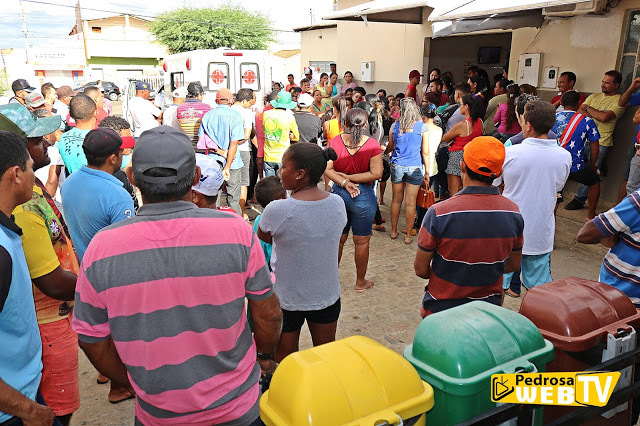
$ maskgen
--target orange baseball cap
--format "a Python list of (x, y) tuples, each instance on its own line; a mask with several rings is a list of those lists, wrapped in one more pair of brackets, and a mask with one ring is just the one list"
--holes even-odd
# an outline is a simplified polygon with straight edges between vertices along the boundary
[(481, 136), (475, 138), (464, 146), (463, 159), (467, 167), (472, 171), (481, 175), (491, 177), (497, 177), (501, 175), (503, 166), (505, 159), (505, 146), (497, 139), (490, 136)]
[(233, 96), (232, 92), (228, 89), (224, 88), (220, 89), (216, 92), (216, 100), (226, 100), (230, 101), (234, 97)]

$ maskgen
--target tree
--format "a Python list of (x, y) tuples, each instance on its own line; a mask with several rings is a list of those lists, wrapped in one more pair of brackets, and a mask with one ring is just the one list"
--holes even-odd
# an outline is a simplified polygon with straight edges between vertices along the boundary
[(204, 8), (181, 8), (160, 14), (150, 23), (149, 31), (156, 36), (157, 40), (168, 47), (171, 53), (176, 53), (198, 49), (213, 49), (221, 47), (233, 47), (237, 49), (258, 50), (266, 49), (269, 43), (275, 41), (274, 34), (269, 17), (258, 12), (252, 13), (237, 5), (227, 4), (216, 9)]

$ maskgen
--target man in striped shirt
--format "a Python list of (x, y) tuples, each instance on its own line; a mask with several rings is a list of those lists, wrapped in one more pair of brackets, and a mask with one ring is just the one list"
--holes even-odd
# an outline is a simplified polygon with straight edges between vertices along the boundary
[(211, 109), (210, 105), (203, 103), (204, 90), (202, 86), (199, 82), (191, 82), (187, 87), (187, 91), (186, 100), (182, 104), (178, 106), (176, 112), (177, 118), (180, 128), (190, 139), (194, 150), (196, 149), (199, 137), (199, 131), (203, 116)]
[(483, 300), (497, 305), (501, 305), (503, 273), (519, 269), (522, 254), (524, 222), (516, 204), (501, 195), (497, 187), (492, 186), (493, 180), (501, 174), (505, 156), (505, 147), (494, 137), (483, 136), (474, 139), (465, 146), (461, 168), (464, 189), (448, 200), (434, 205), (426, 213), (418, 238), (418, 249), (414, 265), (416, 276), (429, 279), (420, 314), (424, 316), (476, 300)]
[[(134, 152), (130, 174), (141, 193), (144, 204), (136, 216), (103, 229), (92, 240), (83, 258), (76, 291), (73, 327), (88, 358), (101, 373), (136, 392), (136, 424), (251, 425), (258, 421), (259, 375), (273, 368), (273, 351), (279, 339), (282, 315), (260, 244), (251, 227), (240, 217), (210, 209), (200, 209), (192, 203), (191, 187), (199, 182), (200, 174), (189, 137), (169, 126), (161, 126), (141, 134)], [(249, 300), (254, 324), (253, 338), (246, 318), (245, 297)]]
[[(600, 270), (600, 282), (606, 283), (625, 293), (628, 297), (640, 299), (640, 189), (629, 195), (621, 202), (610, 210), (599, 215), (584, 225), (577, 235), (577, 241), (586, 244), (592, 244), (601, 243), (611, 249), (605, 256)], [(640, 303), (636, 299), (634, 303)]]

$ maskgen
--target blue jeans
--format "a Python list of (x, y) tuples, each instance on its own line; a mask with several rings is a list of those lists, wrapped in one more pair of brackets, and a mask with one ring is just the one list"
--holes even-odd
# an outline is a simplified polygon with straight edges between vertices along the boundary
[(264, 177), (272, 176), (276, 176), (278, 175), (278, 171), (282, 164), (281, 162), (266, 162), (266, 160), (263, 164), (263, 173)]
[(341, 197), (344, 201), (347, 214), (347, 223), (343, 231), (343, 235), (348, 233), (351, 228), (354, 236), (368, 236), (372, 234), (372, 227), (377, 207), (377, 202), (376, 195), (372, 186), (368, 184), (359, 184), (360, 195), (352, 199), (348, 191), (340, 186), (334, 185), (331, 192)]
[[(599, 153), (598, 157), (596, 161), (596, 166), (598, 170), (601, 170), (608, 151), (608, 149), (611, 147), (599, 145)], [(586, 204), (588, 193), (588, 189), (589, 187), (585, 185), (581, 185), (574, 199), (578, 201), (582, 204)], [(590, 149), (588, 144), (585, 144), (585, 160), (588, 161), (590, 154)]]
[(403, 166), (392, 163), (391, 166), (391, 179), (392, 183), (398, 184), (403, 182), (417, 186), (421, 185), (424, 175), (422, 166)]

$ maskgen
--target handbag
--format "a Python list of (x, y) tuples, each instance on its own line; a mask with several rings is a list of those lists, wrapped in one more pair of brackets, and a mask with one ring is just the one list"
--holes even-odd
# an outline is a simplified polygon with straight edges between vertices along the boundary
[(435, 197), (434, 193), (431, 189), (427, 187), (426, 183), (423, 181), (419, 189), (416, 200), (416, 205), (421, 208), (428, 209), (435, 203)]

